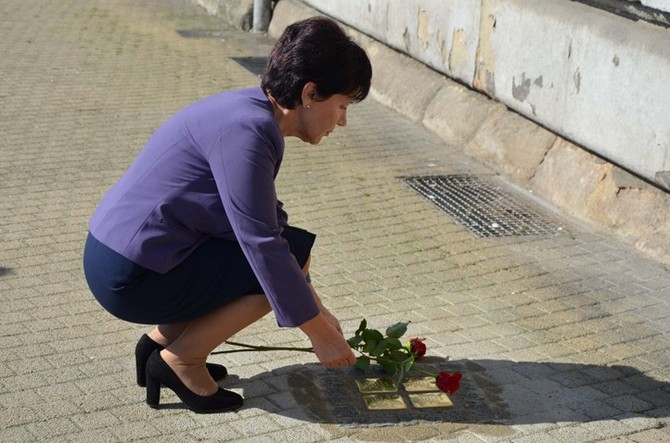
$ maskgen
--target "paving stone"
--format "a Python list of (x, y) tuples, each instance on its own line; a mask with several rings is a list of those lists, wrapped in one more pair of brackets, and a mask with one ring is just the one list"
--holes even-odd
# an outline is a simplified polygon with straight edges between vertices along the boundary
[(629, 439), (637, 443), (648, 443), (657, 442), (659, 443), (667, 441), (670, 437), (670, 432), (666, 429), (650, 429), (652, 430), (647, 430), (628, 436)]
[[(229, 57), (266, 56), (272, 42), (267, 37), (237, 32), (185, 0), (89, 0), (8, 0), (0, 3), (0, 75), (0, 133), (0, 178), (4, 186), (0, 198), (0, 349), (4, 353), (0, 368), (0, 441), (196, 441), (349, 441), (378, 439), (452, 441), (573, 441), (624, 438), (633, 441), (661, 441), (670, 412), (670, 306), (670, 276), (664, 267), (642, 256), (595, 227), (583, 227), (564, 217), (570, 236), (479, 239), (407, 187), (398, 176), (426, 174), (491, 174), (491, 170), (410, 120), (369, 99), (350, 108), (349, 123), (320, 145), (308, 147), (290, 138), (277, 184), (294, 221), (319, 233), (313, 263), (313, 282), (350, 334), (364, 316), (381, 328), (398, 321), (411, 321), (409, 335), (426, 337), (433, 369), (457, 368), (464, 372), (463, 386), (447, 414), (429, 412), (371, 416), (347, 389), (356, 373), (322, 371), (313, 355), (288, 353), (225, 354), (210, 359), (228, 365), (232, 376), (221, 384), (246, 396), (245, 408), (236, 413), (200, 417), (181, 407), (175, 395), (162, 390), (169, 407), (155, 411), (144, 404), (145, 392), (134, 385), (133, 346), (146, 327), (122, 323), (103, 312), (88, 292), (81, 274), (81, 253), (87, 221), (103, 193), (119, 178), (153, 130), (182, 106), (224, 89), (257, 85), (258, 79)], [(240, 334), (239, 340), (267, 344), (307, 344), (301, 332), (278, 330), (272, 315)], [(215, 30), (222, 33), (219, 39), (183, 38), (176, 30)]]

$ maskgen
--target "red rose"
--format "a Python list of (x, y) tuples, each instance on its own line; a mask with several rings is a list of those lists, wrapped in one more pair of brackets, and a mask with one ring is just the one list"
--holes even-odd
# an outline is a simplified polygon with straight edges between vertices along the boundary
[(436, 380), (436, 384), (440, 390), (446, 393), (453, 394), (458, 390), (460, 385), (459, 382), (462, 376), (462, 374), (458, 372), (454, 372), (453, 375), (446, 371), (442, 371), (437, 375)]
[(414, 355), (416, 360), (421, 359), (425, 355), (426, 351), (426, 345), (421, 339), (417, 338), (410, 339), (410, 352)]

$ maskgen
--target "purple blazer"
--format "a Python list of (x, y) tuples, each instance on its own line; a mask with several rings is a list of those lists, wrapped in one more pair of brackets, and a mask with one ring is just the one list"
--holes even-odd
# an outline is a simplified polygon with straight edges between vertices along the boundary
[(280, 234), (288, 219), (276, 194), (274, 181), (283, 158), (284, 140), (274, 117), (272, 105), (259, 87), (221, 93), (201, 100), (179, 111), (156, 131), (120, 180), (105, 195), (90, 221), (89, 228), (92, 235), (108, 247), (134, 262), (158, 273), (165, 273), (181, 262), (196, 248), (212, 236), (239, 242), (271, 305), (280, 326), (297, 326), (314, 317), (319, 310), (300, 268)]

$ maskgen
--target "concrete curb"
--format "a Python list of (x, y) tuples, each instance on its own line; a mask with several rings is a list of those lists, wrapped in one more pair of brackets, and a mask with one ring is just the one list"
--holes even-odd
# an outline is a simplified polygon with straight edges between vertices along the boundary
[(196, 4), (204, 8), (209, 14), (219, 16), (229, 24), (243, 30), (249, 30), (252, 28), (253, 14), (253, 0), (191, 0)]
[[(371, 96), (414, 121), (420, 122), (450, 144), (458, 146), (488, 165), (563, 211), (579, 218), (605, 227), (643, 252), (670, 266), (670, 194), (641, 180), (531, 121), (501, 104), (434, 71), (423, 64), (380, 43), (344, 24), (346, 30), (369, 54), (375, 72)], [(277, 3), (268, 33), (276, 38), (289, 23), (321, 13), (297, 0), (283, 0)]]
[[(493, 174), (492, 169), (408, 118), (372, 99), (351, 108), (350, 125), (313, 147), (290, 137), (276, 187), (296, 222), (318, 234), (312, 275), (322, 300), (337, 316), (347, 337), (355, 332), (363, 316), (374, 329), (410, 320), (409, 337), (426, 337), (429, 355), (423, 369), (461, 371), (464, 379), (451, 409), (416, 408), (405, 389), (399, 391), (407, 410), (370, 411), (354, 380), (380, 376), (380, 371), (332, 370), (321, 367), (313, 354), (277, 351), (211, 355), (210, 362), (227, 365), (231, 373), (220, 385), (245, 397), (245, 407), (234, 413), (199, 415), (185, 408), (171, 389), (161, 390), (161, 409), (148, 408), (145, 391), (136, 386), (133, 350), (139, 337), (151, 327), (122, 321), (104, 311), (91, 294), (82, 271), (82, 250), (90, 217), (104, 194), (122, 175), (156, 128), (183, 106), (226, 89), (257, 85), (256, 62), (267, 55), (274, 41), (267, 36), (236, 31), (219, 16), (211, 16), (188, 0), (4, 2), (1, 7), (5, 20), (0, 30), (2, 117), (0, 220), (0, 295), (2, 302), (0, 382), (3, 413), (0, 417), (0, 442), (271, 442), (316, 443), (375, 441), (523, 442), (544, 441), (670, 441), (670, 320), (670, 273), (659, 262), (647, 259), (603, 229), (591, 229), (564, 215), (531, 220), (503, 237), (477, 235), (472, 224), (449, 217), (399, 178), (408, 174)], [(306, 346), (310, 340), (298, 329), (279, 328), (271, 314), (236, 335), (235, 341), (273, 346)], [(557, 145), (555, 140), (540, 165), (544, 168), (586, 153)], [(469, 103), (471, 97), (444, 85), (438, 92)], [(461, 194), (477, 212), (477, 196), (464, 187)], [(518, 222), (520, 214), (500, 210), (500, 221)], [(486, 111), (480, 124), (500, 132)], [(508, 180), (491, 179), (481, 184), (495, 187)], [(471, 142), (482, 132), (458, 133)], [(525, 227), (543, 232), (533, 236)]]

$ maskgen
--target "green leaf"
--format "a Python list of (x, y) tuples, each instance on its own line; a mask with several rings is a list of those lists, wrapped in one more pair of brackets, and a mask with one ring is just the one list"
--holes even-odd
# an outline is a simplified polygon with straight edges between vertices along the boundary
[(356, 336), (348, 339), (347, 341), (350, 347), (354, 348), (361, 344), (363, 342), (363, 338), (360, 336)]
[(389, 358), (384, 356), (382, 356), (377, 358), (377, 362), (385, 371), (387, 373), (391, 375), (395, 374), (396, 371), (398, 366), (396, 362)]
[(359, 327), (355, 333), (355, 336), (359, 336), (367, 327), (367, 323), (366, 319), (363, 319), (360, 324)]
[(377, 345), (377, 341), (375, 340), (369, 340), (368, 342), (367, 340), (362, 350), (362, 352), (366, 353), (370, 353), (375, 349)]
[(382, 339), (381, 341), (377, 342), (377, 344), (373, 351), (369, 352), (374, 356), (377, 357), (383, 354), (386, 349), (388, 344), (386, 340)]
[(409, 323), (398, 323), (394, 325), (393, 325), (388, 328), (387, 327), (386, 334), (387, 336), (393, 338), (399, 338), (403, 336), (406, 332), (407, 331), (407, 327)]
[(385, 355), (383, 355), (377, 358), (377, 362), (381, 365), (388, 365), (386, 364), (394, 365), (395, 363), (392, 359)]
[(401, 363), (408, 359), (408, 358), (412, 358), (411, 354), (404, 348), (403, 348), (391, 351), (390, 356), (392, 359), (400, 363)]
[(386, 365), (381, 365), (385, 372), (390, 375), (394, 375), (395, 374), (397, 370), (397, 366), (393, 364), (384, 364)]
[(386, 339), (386, 340), (388, 344), (388, 349), (392, 350), (396, 350), (402, 348), (403, 346), (399, 339), (391, 337), (390, 337)]
[(366, 329), (362, 334), (363, 337), (366, 342), (366, 343), (371, 340), (378, 341), (383, 340), (384, 336), (378, 331), (373, 329)]
[(361, 370), (365, 370), (369, 368), (370, 364), (370, 359), (366, 356), (361, 356), (357, 358), (356, 362), (355, 367)]

